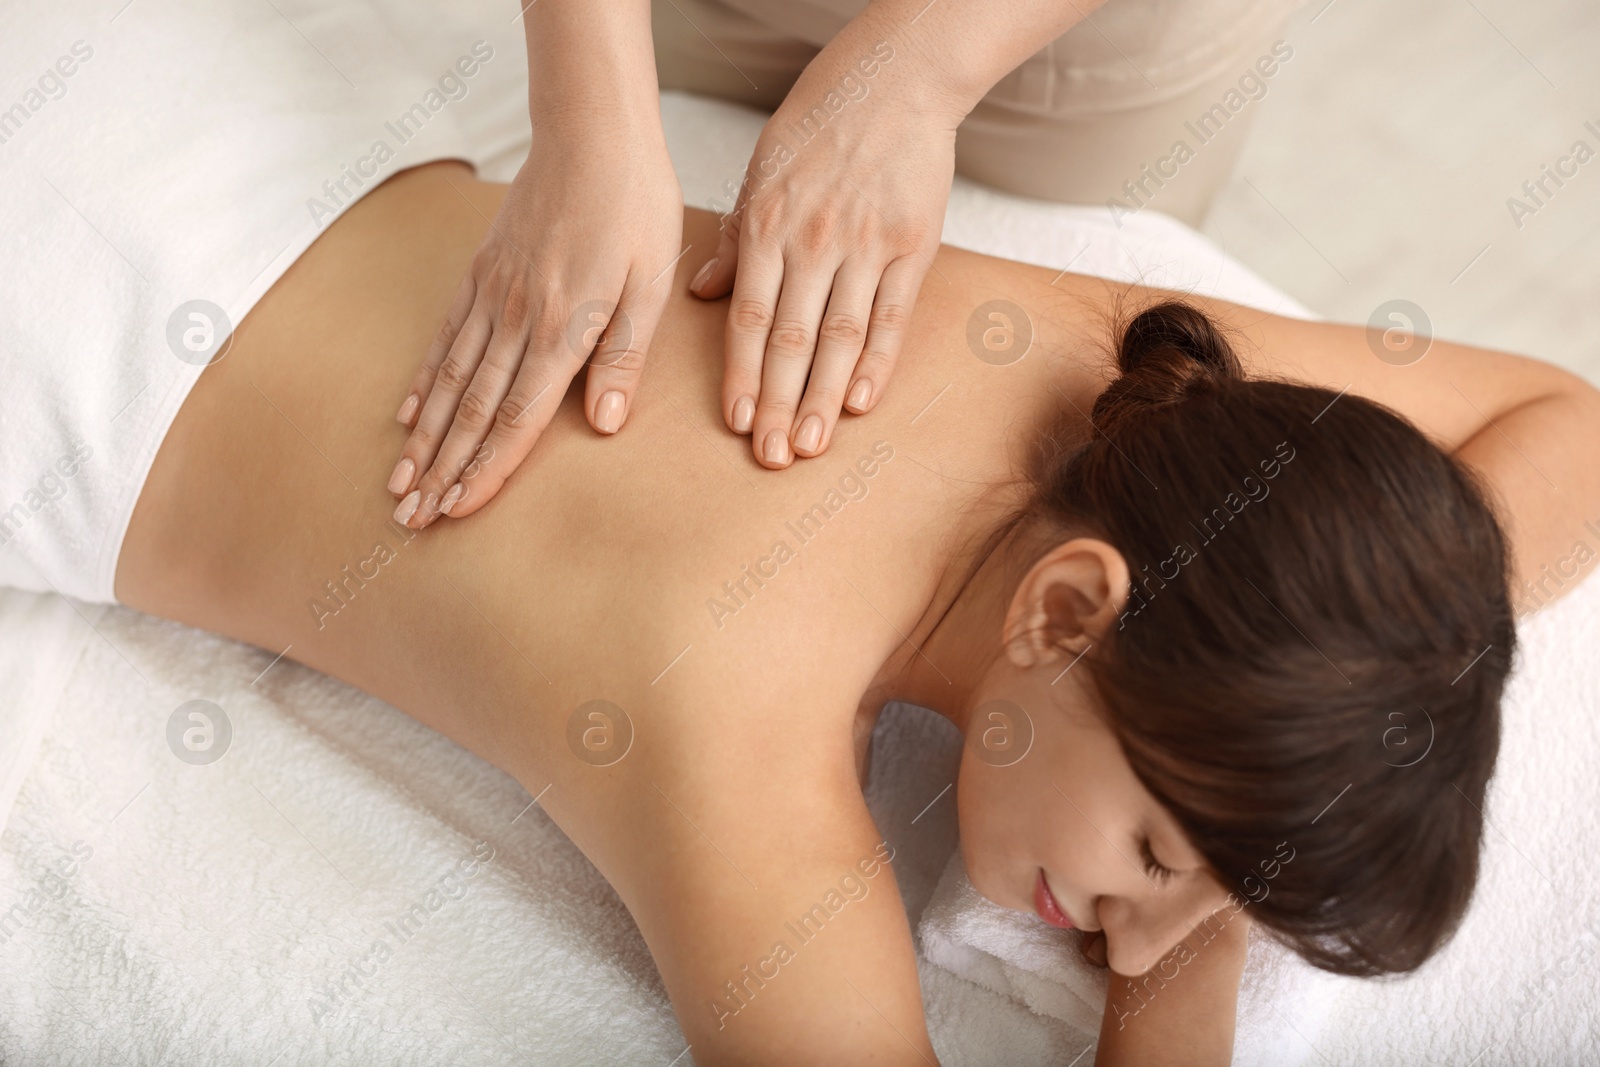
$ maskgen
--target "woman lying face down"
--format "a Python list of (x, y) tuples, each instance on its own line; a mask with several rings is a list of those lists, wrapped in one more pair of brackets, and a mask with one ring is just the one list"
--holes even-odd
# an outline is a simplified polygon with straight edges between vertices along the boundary
[[(884, 702), (901, 698), (947, 714), (968, 736), (957, 791), (963, 854), (973, 885), (998, 903), (1102, 934), (1105, 962), (1130, 977), (1179, 953), (1183, 974), (1146, 1007), (1112, 987), (1097, 1063), (1226, 1062), (1247, 925), (1256, 925), (1330, 970), (1371, 974), (1414, 968), (1454, 930), (1471, 891), (1502, 686), (1513, 648), (1506, 563), (1522, 578), (1565, 552), (1600, 498), (1593, 453), (1600, 394), (1553, 367), (1441, 341), (1411, 368), (1375, 360), (1361, 329), (1288, 320), (1216, 301), (1192, 301), (942, 248), (934, 286), (907, 324), (908, 359), (870, 416), (840, 420), (828, 460), (761, 469), (716, 421), (727, 305), (694, 300), (682, 286), (701, 263), (683, 256), (640, 400), (619, 434), (594, 434), (573, 389), (534, 452), (481, 511), (405, 532), (404, 549), (330, 618), (307, 609), (344, 566), (393, 536), (394, 411), (504, 190), (444, 163), (391, 178), (334, 223), (239, 326), (227, 357), (206, 368), (161, 446), (118, 559), (118, 598), (134, 607), (257, 644), (369, 691), (510, 773), (610, 882), (642, 934), (697, 1064), (933, 1061), (894, 856), (900, 828), (875, 824), (851, 759)], [(1036, 313), (1036, 354), (1001, 367), (973, 356), (969, 313), (1001, 294)], [(774, 572), (759, 563), (776, 535), (854, 469), (870, 486)], [(626, 757), (599, 765), (571, 746), (573, 715), (600, 698), (632, 719)], [(766, 584), (728, 617), (705, 607), (753, 559)], [(840, 910), (801, 952), (787, 926), (837, 889)], [(1149, 310), (1128, 319), (1109, 358), (1095, 347), (1119, 293)], [(708, 255), (716, 219), (693, 212), (686, 238)], [(769, 976), (740, 1002), (726, 999), (746, 967)], [(1490, 494), (1515, 537), (1507, 543), (1483, 499)]]
[(926, 647), (932, 661), (951, 646), (990, 647), (965, 661), (976, 682), (954, 716), (967, 735), (957, 792), (963, 857), (973, 886), (996, 903), (1105, 937), (1104, 957), (1120, 975), (1142, 975), (1215, 911), (1247, 913), (1317, 967), (1367, 976), (1416, 968), (1447, 940), (1464, 913), (1477, 873), (1485, 791), (1499, 744), (1499, 702), (1515, 643), (1504, 536), (1473, 475), (1404, 420), (1374, 402), (1323, 388), (1244, 378), (1228, 343), (1197, 310), (1169, 303), (1135, 317), (1120, 341), (1121, 377), (1094, 403), (1092, 438), (1040, 454), (1031, 501), (992, 536), (993, 547)]

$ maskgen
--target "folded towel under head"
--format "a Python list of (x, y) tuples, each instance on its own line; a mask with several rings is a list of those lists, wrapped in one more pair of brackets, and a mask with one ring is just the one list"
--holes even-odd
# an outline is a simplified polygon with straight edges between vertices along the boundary
[[(1069, 1024), (1089, 1040), (1099, 1033), (1110, 973), (1087, 962), (1081, 954), (1082, 932), (1051, 927), (1032, 914), (1003, 908), (984, 897), (969, 883), (959, 849), (951, 858), (917, 927), (922, 954), (930, 961), (988, 990), (1021, 1002), (1034, 1012)], [(1340, 980), (1314, 969), (1260, 931), (1253, 929), (1239, 996), (1234, 1064), (1290, 1067), (1310, 1059)], [(1181, 982), (1181, 968), (1174, 959), (1143, 984), (1150, 1003), (1167, 985), (1162, 976)]]

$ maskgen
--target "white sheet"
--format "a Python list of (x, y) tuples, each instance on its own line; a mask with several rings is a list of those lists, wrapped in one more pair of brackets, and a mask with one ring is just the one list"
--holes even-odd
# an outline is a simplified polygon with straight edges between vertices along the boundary
[[(0, 603), (0, 732), (37, 735), (37, 756), (8, 744), (20, 789), (0, 843), (0, 962), (0, 1057), (19, 1064), (672, 1063), (685, 1047), (641, 938), (610, 888), (516, 783), (378, 701), (271, 654), (118, 608), (67, 617), (56, 599), (8, 590)], [(1502, 777), (1496, 782), (1484, 893), (1457, 945), (1413, 982), (1348, 991), (1317, 1051), (1330, 1063), (1470, 1062), (1497, 1033), (1514, 1040), (1486, 1050), (1477, 1063), (1576, 1063), (1596, 1045), (1583, 1008), (1600, 997), (1593, 967), (1573, 966), (1579, 931), (1599, 929), (1585, 885), (1599, 841), (1594, 768), (1600, 765), (1595, 639), (1600, 633), (1600, 587), (1592, 583), (1528, 628), (1525, 664), (1513, 688)], [(1118, 232), (1090, 212), (1020, 201), (960, 186), (953, 195), (946, 239), (1021, 259), (1212, 292), (1304, 313), (1189, 231), (1149, 213)], [(919, 916), (955, 843), (950, 783), (957, 749), (937, 718), (898, 708), (882, 722), (870, 804), (893, 845), (909, 914)], [(1067, 1064), (1085, 1048), (1074, 1030), (921, 961), (933, 1040), (945, 1064)], [(662, 108), (688, 201), (705, 207), (742, 168), (760, 120), (736, 109), (670, 96)], [(218, 702), (234, 727), (228, 755), (208, 767), (179, 762), (166, 743), (171, 712), (193, 698)], [(403, 941), (389, 924), (420, 907), (416, 934)], [(1513, 1036), (1507, 1011), (1531, 988), (1527, 1014)], [(1548, 988), (1528, 984), (1557, 964)]]
[(0, 50), (0, 221), (8, 254), (0, 298), (0, 584), (112, 603), (114, 567), (128, 519), (161, 440), (211, 352), (196, 355), (181, 343), (201, 300), (218, 345), (339, 210), (401, 167), (455, 156), (482, 165), (527, 149), (525, 49), (515, 7), (489, 0), (332, 5), (312, 0), (53, 1), (6, 8)]

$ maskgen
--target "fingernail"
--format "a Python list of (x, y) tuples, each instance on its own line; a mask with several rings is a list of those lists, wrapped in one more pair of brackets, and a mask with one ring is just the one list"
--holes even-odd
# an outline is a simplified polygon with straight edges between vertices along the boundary
[(402, 457), (395, 467), (387, 484), (387, 488), (391, 493), (397, 496), (406, 492), (409, 487), (415, 472), (415, 465), (410, 458)]
[(813, 414), (808, 416), (803, 420), (795, 439), (796, 451), (815, 452), (820, 444), (823, 426), (823, 422), (818, 415)]
[(465, 494), (465, 487), (463, 483), (458, 482), (448, 490), (441, 501), (439, 509), (442, 514), (448, 515)]
[(690, 285), (691, 290), (698, 290), (709, 280), (718, 263), (718, 257), (714, 257), (706, 262), (694, 277)]
[(763, 453), (767, 462), (777, 464), (786, 463), (788, 456), (788, 444), (787, 439), (781, 430), (774, 429), (769, 432), (765, 439)]
[(393, 514), (394, 521), (402, 525), (407, 524), (419, 506), (420, 498), (420, 490), (414, 490), (403, 498)]
[(871, 385), (869, 380), (863, 378), (857, 381), (850, 391), (847, 401), (848, 406), (858, 411), (865, 410), (871, 395)]
[(737, 399), (733, 408), (733, 429), (740, 434), (749, 432), (753, 423), (755, 408), (755, 404), (752, 398), (748, 396), (742, 396)]
[(415, 393), (410, 393), (401, 406), (396, 415), (396, 421), (408, 425), (420, 402), (419, 396)]
[(597, 403), (595, 420), (597, 429), (605, 434), (615, 433), (622, 421), (625, 405), (625, 396), (619, 391), (611, 390), (604, 393)]

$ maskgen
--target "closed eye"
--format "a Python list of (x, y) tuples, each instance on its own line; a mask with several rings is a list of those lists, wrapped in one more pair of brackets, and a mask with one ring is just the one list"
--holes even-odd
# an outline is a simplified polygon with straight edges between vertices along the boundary
[(1141, 842), (1141, 855), (1145, 865), (1145, 872), (1150, 879), (1158, 885), (1165, 884), (1176, 872), (1162, 865), (1154, 856), (1149, 838), (1144, 838)]

